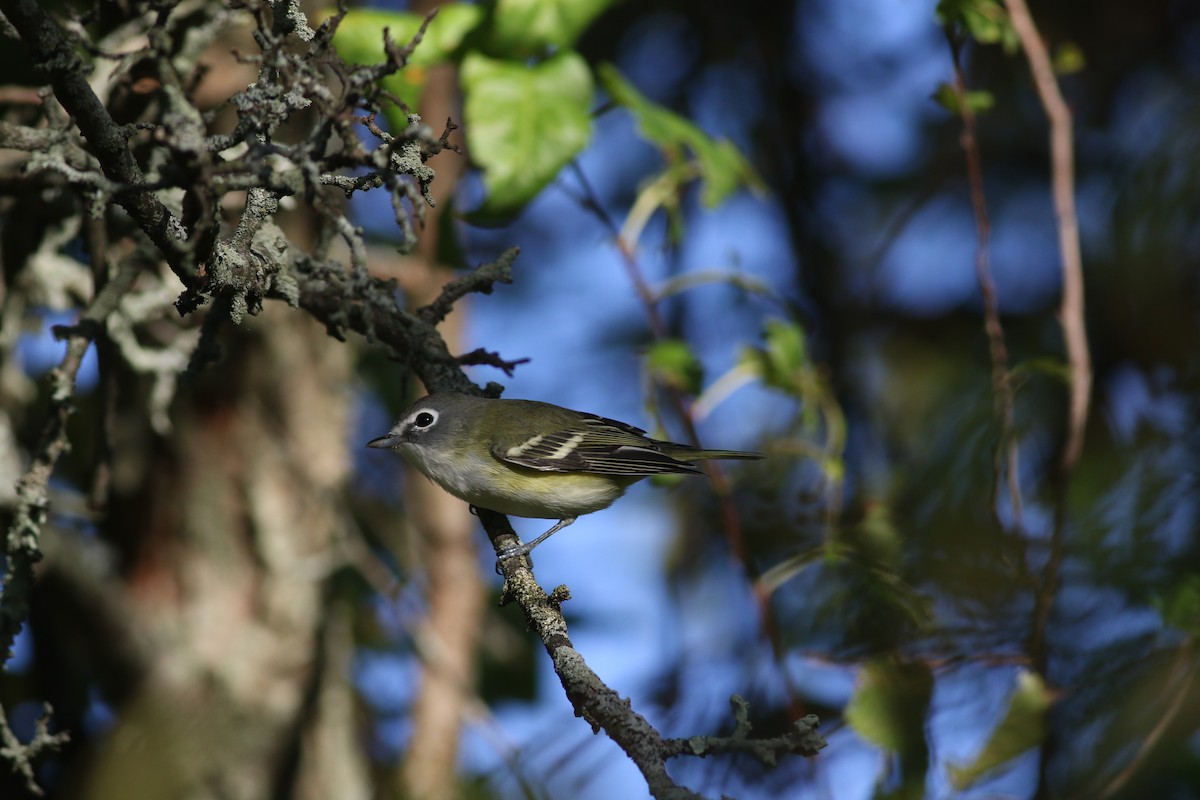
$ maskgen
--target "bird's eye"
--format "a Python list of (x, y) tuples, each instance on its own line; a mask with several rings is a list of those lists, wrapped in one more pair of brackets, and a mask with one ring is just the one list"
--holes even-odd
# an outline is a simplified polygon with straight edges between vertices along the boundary
[(433, 414), (429, 412), (421, 412), (414, 418), (414, 423), (417, 428), (428, 428), (436, 421), (437, 417)]

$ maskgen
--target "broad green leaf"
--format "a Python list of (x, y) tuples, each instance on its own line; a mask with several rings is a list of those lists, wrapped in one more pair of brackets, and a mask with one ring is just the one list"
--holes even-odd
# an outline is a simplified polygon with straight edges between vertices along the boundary
[(855, 692), (845, 710), (846, 721), (864, 740), (892, 754), (925, 749), (925, 719), (933, 688), (933, 678), (928, 669), (921, 665), (888, 660), (869, 662), (862, 669)]
[(797, 324), (780, 320), (767, 320), (765, 333), (766, 349), (771, 363), (775, 371), (781, 374), (795, 373), (808, 365), (808, 358), (806, 341), (803, 329)]
[(474, 221), (483, 222), (515, 213), (554, 179), (562, 167), (585, 147), (591, 132), (590, 108), (594, 88), (586, 62), (576, 53), (566, 51), (536, 65), (493, 59), (471, 52), (462, 61), (461, 77), (464, 94), (464, 121), (471, 158), (484, 170), (484, 183), (488, 193), (483, 205), (469, 216)]
[(673, 339), (666, 339), (654, 343), (648, 351), (646, 363), (652, 377), (657, 381), (671, 388), (690, 394), (699, 394), (703, 379), (703, 368), (689, 344), (683, 340)]
[(944, 25), (960, 25), (977, 41), (982, 44), (1001, 44), (1006, 52), (1015, 53), (1019, 47), (1019, 41), (1013, 28), (1007, 11), (998, 0), (940, 0), (935, 13), (937, 20)]
[[(450, 59), (468, 33), (478, 25), (484, 15), (482, 7), (460, 3), (450, 3), (440, 7), (437, 15), (428, 26), (422, 39), (411, 55), (408, 67), (383, 79), (380, 84), (413, 109), (417, 106), (429, 67)], [(334, 44), (341, 58), (352, 64), (378, 64), (385, 60), (383, 31), (386, 27), (392, 40), (399, 46), (407, 45), (420, 28), (425, 16), (408, 12), (396, 12), (373, 10), (352, 10), (344, 17), (334, 36)], [(395, 126), (397, 119), (403, 122), (403, 115), (393, 119), (389, 114), (389, 121)], [(333, 15), (334, 11), (326, 11), (325, 16)]]
[(846, 721), (857, 734), (868, 742), (898, 757), (901, 773), (898, 787), (885, 795), (894, 798), (923, 798), (929, 759), (925, 732), (926, 718), (933, 689), (933, 676), (925, 665), (889, 660), (877, 660), (862, 667), (855, 692), (845, 710)]
[(1046, 733), (1045, 715), (1051, 704), (1051, 696), (1040, 676), (1032, 671), (1023, 671), (1018, 675), (1016, 688), (1011, 698), (1008, 710), (975, 760), (967, 765), (951, 765), (949, 771), (951, 782), (960, 791), (967, 789), (983, 776), (1041, 743)]
[(596, 17), (615, 2), (615, 0), (496, 0), (491, 39), (492, 46), (505, 54), (520, 55), (539, 52), (548, 47), (559, 48), (571, 47), (579, 36)]
[(769, 320), (766, 324), (764, 348), (748, 347), (742, 353), (741, 362), (754, 371), (766, 385), (783, 391), (800, 398), (804, 391), (802, 372), (809, 367), (805, 337), (802, 328), (794, 323), (778, 320)]
[(684, 160), (689, 152), (699, 165), (704, 187), (702, 198), (705, 205), (710, 208), (719, 204), (740, 187), (745, 186), (756, 191), (763, 191), (764, 184), (733, 144), (726, 140), (715, 140), (685, 118), (648, 100), (620, 75), (614, 66), (606, 64), (598, 67), (598, 76), (602, 85), (614, 102), (628, 109), (634, 117), (642, 134), (662, 149), (668, 161), (674, 163)]

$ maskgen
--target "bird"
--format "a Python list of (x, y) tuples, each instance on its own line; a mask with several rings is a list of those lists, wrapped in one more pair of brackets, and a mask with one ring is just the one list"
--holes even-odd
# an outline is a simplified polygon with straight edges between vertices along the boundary
[(453, 392), (430, 393), (413, 404), (387, 434), (367, 442), (369, 448), (391, 449), (447, 492), (474, 507), (512, 516), (558, 520), (550, 529), (529, 542), (506, 548), (498, 554), (497, 566), (506, 559), (527, 555), (537, 546), (581, 516), (607, 508), (633, 484), (649, 476), (665, 474), (702, 475), (695, 462), (712, 459), (761, 459), (762, 453), (732, 450), (711, 450), (650, 438), (643, 429), (615, 420), (539, 401), (489, 398)]

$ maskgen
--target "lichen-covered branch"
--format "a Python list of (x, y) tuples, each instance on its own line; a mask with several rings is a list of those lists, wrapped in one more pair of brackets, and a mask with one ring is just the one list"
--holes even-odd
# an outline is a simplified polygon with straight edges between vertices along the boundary
[[(693, 800), (702, 796), (674, 782), (666, 768), (667, 759), (687, 755), (702, 757), (725, 753), (752, 753), (768, 763), (784, 753), (806, 756), (816, 755), (826, 744), (816, 732), (817, 720), (810, 715), (798, 721), (795, 730), (776, 737), (755, 740), (749, 737), (748, 707), (740, 697), (732, 701), (737, 725), (734, 734), (728, 737), (699, 736), (686, 739), (667, 739), (624, 699), (601, 680), (573, 646), (561, 608), (562, 603), (569, 599), (569, 591), (561, 585), (548, 596), (536, 581), (529, 558), (511, 558), (498, 563), (505, 580), (501, 604), (514, 602), (520, 607), (530, 627), (540, 638), (577, 716), (584, 718), (596, 732), (603, 730), (637, 766), (646, 780), (651, 795), (659, 800)], [(505, 516), (484, 509), (475, 509), (497, 552), (520, 543)]]
[(34, 734), (28, 743), (22, 744), (10, 727), (2, 705), (0, 705), (0, 762), (6, 761), (24, 778), (27, 791), (36, 796), (43, 796), (44, 792), (38, 784), (34, 773), (33, 762), (45, 751), (57, 750), (70, 740), (69, 732), (50, 733), (49, 723), (54, 711), (49, 703), (43, 705), (44, 713), (37, 721)]
[[(144, 183), (144, 176), (129, 145), (129, 132), (116, 123), (89, 85), (85, 66), (62, 31), (49, 16), (44, 6), (35, 0), (0, 0), (0, 10), (18, 33), (35, 62), (48, 78), (55, 91), (55, 96), (70, 115), (95, 154), (106, 177), (110, 180), (136, 189)], [(185, 286), (194, 283), (196, 278), (183, 265), (183, 228), (178, 219), (149, 191), (133, 191), (118, 195), (115, 200), (124, 208), (159, 249)]]
[[(109, 201), (121, 206), (146, 238), (71, 331), (64, 361), (53, 373), (53, 402), (43, 435), (17, 488), (17, 508), (6, 538), (7, 572), (0, 605), (0, 652), (7, 652), (27, 613), (33, 566), (39, 558), (38, 536), (47, 514), (46, 486), (61, 454), (67, 449), (66, 420), (71, 411), (75, 377), (89, 344), (143, 268), (162, 258), (184, 285), (175, 307), (182, 316), (209, 307), (188, 368), (198, 370), (218, 357), (215, 335), (224, 323), (238, 324), (271, 297), (305, 309), (336, 335), (351, 329), (385, 345), (431, 388), (477, 392), (434, 328), (453, 302), (469, 291), (489, 291), (495, 281), (510, 281), (515, 249), (454, 286), (421, 315), (410, 314), (397, 304), (393, 285), (369, 277), (364, 234), (344, 216), (344, 198), (356, 192), (384, 186), (394, 195), (398, 218), (411, 241), (414, 231), (400, 200), (407, 198), (418, 217), (422, 202), (431, 202), (429, 157), (448, 148), (449, 125), (439, 137), (411, 115), (406, 130), (388, 133), (373, 125), (375, 147), (360, 140), (356, 110), (369, 109), (372, 121), (380, 100), (377, 79), (403, 67), (425, 28), (405, 47), (389, 42), (386, 64), (350, 68), (332, 50), (337, 15), (313, 30), (292, 3), (248, 4), (261, 54), (241, 57), (258, 65), (257, 79), (226, 101), (238, 115), (232, 133), (209, 133), (209, 117), (194, 106), (189, 93), (202, 71), (195, 63), (189, 76), (172, 37), (214, 35), (234, 12), (218, 3), (188, 3), (186, 20), (172, 17), (181, 6), (134, 6), (131, 30), (144, 29), (144, 46), (121, 61), (146, 65), (158, 85), (146, 120), (120, 125), (92, 85), (76, 44), (88, 45), (83, 25), (64, 32), (41, 5), (30, 0), (0, 0), (0, 8), (55, 93), (42, 105), (48, 127), (0, 124), (0, 144), (31, 152), (23, 167), (29, 181), (86, 205), (92, 216), (115, 228), (108, 242), (122, 238), (119, 217), (105, 217)], [(322, 223), (316, 252), (306, 252), (288, 240), (274, 220), (287, 198), (304, 199)], [(228, 194), (246, 192), (236, 223), (226, 225)], [(351, 255), (348, 266), (329, 253), (334, 239), (341, 238)], [(285, 123), (297, 128), (300, 111), (307, 126), (277, 142), (273, 135)], [(138, 341), (131, 331), (119, 329), (127, 344)]]
[(51, 373), (51, 408), (31, 463), (16, 485), (17, 505), (5, 539), (6, 568), (0, 600), (0, 661), (8, 661), (14, 639), (28, 615), (29, 597), (33, 582), (33, 566), (41, 559), (40, 532), (47, 518), (49, 503), (47, 488), (56, 463), (69, 446), (66, 427), (73, 408), (76, 376), (88, 347), (99, 331), (105, 318), (114, 311), (123, 295), (129, 290), (139, 270), (135, 262), (127, 262), (105, 286), (75, 327), (55, 331), (67, 340), (67, 350), (60, 364)]

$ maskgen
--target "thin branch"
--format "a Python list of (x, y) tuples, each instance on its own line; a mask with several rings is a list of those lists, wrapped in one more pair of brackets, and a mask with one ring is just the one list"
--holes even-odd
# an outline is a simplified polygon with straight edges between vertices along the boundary
[[(1068, 369), (1071, 376), (1067, 430), (1054, 487), (1056, 495), (1049, 553), (1035, 596), (1029, 650), (1036, 668), (1045, 677), (1048, 666), (1047, 628), (1059, 586), (1065, 553), (1067, 498), (1070, 481), (1083, 449), (1093, 377), (1084, 314), (1084, 286), (1081, 251), (1074, 198), (1074, 168), (1072, 114), (1063, 97), (1055, 77), (1050, 57), (1024, 0), (1006, 0), (1012, 23), (1028, 62), (1037, 92), (1049, 121), (1050, 137), (1052, 194), (1056, 217), (1062, 272), (1062, 295), (1058, 318), (1063, 330)], [(1039, 799), (1051, 796), (1049, 767), (1058, 746), (1058, 738), (1051, 729), (1042, 745), (1037, 792)]]
[(504, 359), (498, 352), (489, 351), (484, 348), (477, 348), (471, 352), (462, 354), (457, 357), (458, 362), (464, 366), (491, 366), (501, 370), (509, 377), (513, 377), (516, 367), (522, 364), (529, 363), (531, 359), (526, 357), (510, 360)]
[[(718, 505), (721, 528), (727, 538), (733, 559), (740, 565), (749, 583), (763, 632), (768, 642), (795, 717), (799, 717), (797, 694), (790, 681), (787, 670), (782, 667), (782, 645), (770, 598), (753, 578), (738, 510), (732, 496), (732, 488), (721, 466), (715, 461), (705, 461), (702, 467), (709, 480)], [(595, 215), (613, 239), (627, 273), (643, 307), (653, 338), (657, 341), (667, 337), (668, 330), (661, 313), (654, 289), (645, 278), (636, 253), (636, 244), (630, 241), (600, 200), (579, 163), (574, 159), (570, 165), (582, 188), (581, 205)], [(683, 426), (687, 441), (698, 447), (700, 441), (694, 418), (681, 392), (667, 385), (665, 392)]]
[(983, 302), (984, 328), (988, 341), (992, 369), (991, 373), (996, 412), (1002, 425), (995, 452), (991, 503), (991, 512), (996, 514), (1001, 476), (1005, 479), (1012, 512), (1012, 528), (1019, 532), (1023, 529), (1023, 506), (1019, 469), (1019, 443), (1015, 434), (1014, 415), (1015, 402), (1004, 332), (1000, 317), (998, 295), (990, 267), (990, 221), (984, 189), (982, 162), (976, 132), (976, 117), (969, 103), (966, 82), (961, 62), (961, 43), (951, 31), (946, 31), (951, 51), (955, 78), (954, 91), (963, 128), (960, 140), (966, 162), (971, 201), (977, 228), (977, 242), (975, 259), (976, 273)]
[(736, 723), (734, 732), (728, 737), (704, 736), (666, 739), (663, 744), (668, 757), (687, 755), (703, 758), (721, 754), (752, 754), (767, 766), (773, 767), (777, 764), (779, 756), (788, 754), (806, 756), (815, 755), (826, 746), (826, 741), (817, 733), (818, 721), (816, 715), (808, 715), (794, 722), (793, 730), (777, 737), (763, 738), (753, 738), (749, 736), (752, 726), (749, 720), (750, 706), (745, 699), (736, 694), (731, 697), (730, 704)]
[(421, 319), (430, 324), (436, 324), (444, 319), (458, 300), (470, 293), (491, 294), (496, 283), (511, 284), (513, 280), (512, 273), (512, 264), (519, 253), (519, 248), (511, 247), (505, 251), (494, 261), (480, 266), (468, 273), (448, 282), (436, 299), (416, 312)]
[[(779, 737), (756, 740), (748, 738), (749, 727), (747, 710), (740, 698), (733, 702), (738, 727), (732, 737), (693, 737), (689, 739), (666, 739), (618, 693), (603, 683), (572, 644), (561, 606), (571, 596), (564, 585), (547, 595), (535, 580), (529, 557), (505, 559), (498, 565), (505, 579), (501, 603), (517, 602), (530, 627), (541, 640), (577, 716), (587, 720), (595, 732), (603, 730), (632, 760), (644, 777), (651, 795), (658, 800), (698, 800), (701, 796), (675, 783), (666, 770), (666, 761), (674, 756), (689, 755), (703, 757), (725, 752), (753, 752), (768, 761), (782, 752), (811, 757), (827, 744), (816, 732), (816, 717), (807, 717), (797, 723), (795, 731)], [(498, 554), (520, 541), (504, 516), (485, 509), (475, 509)]]
[(57, 461), (69, 447), (66, 425), (73, 408), (76, 377), (90, 342), (100, 331), (107, 316), (115, 310), (122, 296), (130, 289), (140, 270), (140, 265), (135, 258), (123, 262), (117, 274), (96, 297), (77, 325), (67, 328), (55, 328), (55, 335), (67, 339), (66, 352), (60, 365), (51, 372), (51, 408), (30, 466), (17, 482), (16, 491), (18, 502), (5, 541), (6, 569), (0, 601), (0, 664), (9, 659), (13, 642), (29, 613), (29, 598), (34, 579), (33, 565), (41, 560), (40, 535), (48, 514), (49, 500), (47, 486)]
[(1093, 375), (1086, 330), (1084, 281), (1081, 250), (1074, 194), (1074, 166), (1072, 114), (1060, 91), (1048, 51), (1037, 30), (1024, 0), (1007, 0), (1012, 22), (1028, 60), (1036, 88), (1050, 124), (1052, 192), (1058, 230), (1058, 237), (1063, 276), (1063, 287), (1059, 313), (1071, 376), (1071, 383), (1067, 437), (1061, 455), (1060, 470), (1068, 476), (1077, 464), (1083, 449), (1085, 430), (1089, 412)]
[(48, 724), (54, 711), (49, 703), (44, 703), (44, 715), (37, 720), (34, 735), (27, 744), (22, 744), (15, 734), (10, 728), (2, 705), (0, 705), (0, 761), (9, 761), (12, 770), (21, 774), (25, 781), (26, 790), (31, 794), (40, 797), (44, 795), (44, 790), (37, 784), (32, 762), (45, 751), (57, 750), (70, 741), (69, 732), (50, 733)]
[(1065, 551), (1065, 524), (1067, 488), (1082, 451), (1090, 401), (1092, 373), (1084, 315), (1084, 288), (1082, 262), (1074, 197), (1074, 178), (1072, 116), (1057, 83), (1048, 51), (1023, 0), (1006, 0), (1013, 26), (1027, 58), (1036, 89), (1049, 121), (1050, 133), (1052, 193), (1057, 222), (1063, 285), (1059, 316), (1063, 331), (1069, 371), (1071, 376), (1067, 434), (1060, 459), (1054, 524), (1049, 555), (1038, 596), (1031, 642), (1036, 662), (1045, 671), (1045, 633)]

